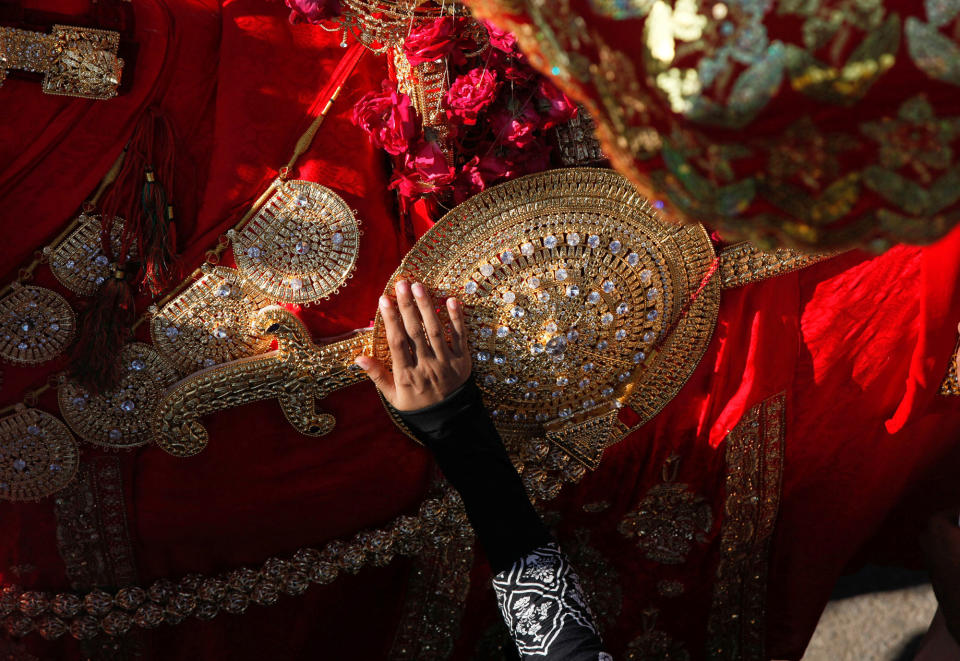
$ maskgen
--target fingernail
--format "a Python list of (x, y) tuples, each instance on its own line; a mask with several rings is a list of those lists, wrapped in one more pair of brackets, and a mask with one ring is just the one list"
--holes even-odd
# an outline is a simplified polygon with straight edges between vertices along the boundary
[(409, 285), (406, 280), (398, 280), (395, 287), (397, 294), (403, 293), (404, 294), (409, 293)]
[(447, 299), (447, 303), (448, 307), (452, 310), (456, 309), (459, 303), (457, 299), (453, 297)]
[(383, 310), (387, 310), (390, 306), (390, 302), (388, 298), (382, 295), (379, 299), (379, 308)]
[(418, 297), (422, 297), (426, 294), (423, 286), (421, 283), (417, 282), (412, 285), (412, 289), (414, 296)]

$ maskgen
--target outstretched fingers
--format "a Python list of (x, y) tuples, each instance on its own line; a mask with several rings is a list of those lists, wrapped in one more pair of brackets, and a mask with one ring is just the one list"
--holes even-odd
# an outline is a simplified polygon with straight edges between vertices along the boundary
[(469, 351), (467, 343), (467, 335), (463, 312), (462, 305), (458, 299), (452, 297), (447, 299), (446, 304), (451, 323), (451, 346), (453, 355), (459, 357), (469, 356)]
[(450, 359), (450, 349), (447, 344), (442, 325), (434, 307), (432, 298), (421, 283), (414, 283), (411, 288), (421, 317), (426, 336), (432, 349), (436, 356), (442, 359)]
[(380, 313), (383, 321), (387, 342), (390, 349), (394, 372), (413, 366), (414, 362), (411, 352), (409, 339), (406, 334), (398, 311), (388, 297), (380, 297), (379, 304)]

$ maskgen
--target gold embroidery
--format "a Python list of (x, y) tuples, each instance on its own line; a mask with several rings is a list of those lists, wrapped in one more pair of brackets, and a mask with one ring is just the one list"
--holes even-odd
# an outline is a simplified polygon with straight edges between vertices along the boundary
[(62, 489), (74, 479), (79, 462), (79, 453), (77, 445), (66, 426), (54, 416), (37, 409), (30, 409), (20, 406), (10, 415), (0, 419), (0, 499), (14, 501), (32, 500), (44, 497)]
[(675, 482), (679, 464), (679, 456), (673, 455), (666, 460), (662, 468), (664, 482), (650, 489), (634, 510), (628, 513), (618, 526), (619, 532), (627, 538), (634, 538), (647, 559), (664, 564), (682, 564), (695, 545), (707, 543), (707, 535), (713, 527), (713, 516), (710, 504), (704, 497), (693, 492), (687, 484)]
[(116, 56), (119, 46), (119, 33), (82, 27), (55, 25), (50, 35), (12, 28), (0, 28), (0, 85), (8, 69), (15, 69), (44, 74), (42, 88), (45, 93), (93, 99), (107, 99), (117, 95), (124, 61)]
[(720, 282), (724, 289), (734, 288), (804, 268), (835, 256), (839, 253), (808, 254), (786, 249), (777, 249), (773, 251), (763, 251), (751, 244), (744, 242), (727, 247), (720, 254)]
[(83, 462), (76, 480), (66, 489), (60, 492), (54, 501), (57, 524), (56, 535), (58, 548), (73, 590), (92, 590), (96, 588), (118, 588), (134, 584), (137, 580), (137, 573), (127, 521), (125, 499), (119, 458), (115, 456), (99, 456)]
[(72, 342), (76, 327), (76, 317), (71, 307), (60, 294), (42, 287), (14, 283), (10, 292), (0, 300), (0, 357), (15, 364), (34, 365), (50, 360), (60, 354)]
[(690, 656), (683, 644), (675, 640), (666, 633), (655, 628), (658, 615), (658, 610), (654, 608), (647, 608), (643, 614), (643, 633), (628, 644), (625, 657), (629, 661), (689, 661)]
[(726, 473), (724, 515), (721, 536), (721, 553), (708, 625), (708, 656), (712, 659), (759, 661), (764, 660), (764, 615), (769, 547), (779, 506), (785, 432), (783, 394), (771, 398), (749, 410), (726, 440)]

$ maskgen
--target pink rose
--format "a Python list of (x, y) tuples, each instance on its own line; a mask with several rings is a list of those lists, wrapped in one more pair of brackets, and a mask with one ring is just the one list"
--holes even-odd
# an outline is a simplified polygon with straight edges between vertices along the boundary
[(428, 21), (423, 21), (414, 25), (403, 44), (403, 50), (411, 66), (427, 62), (432, 62), (450, 53), (457, 42), (457, 37), (455, 33), (455, 25), (452, 17), (444, 17), (439, 19)]
[(577, 113), (577, 105), (546, 79), (540, 81), (536, 103), (543, 119), (542, 128), (549, 128), (558, 124), (565, 123), (576, 117)]
[(495, 72), (479, 68), (475, 68), (470, 71), (458, 77), (449, 88), (445, 97), (448, 117), (467, 125), (475, 125), (479, 114), (489, 106), (495, 99), (498, 87)]
[(486, 29), (489, 35), (489, 42), (492, 47), (504, 53), (513, 54), (517, 52), (517, 41), (513, 34), (505, 30), (500, 29), (491, 23), (486, 21), (480, 21)]
[(311, 23), (315, 24), (339, 16), (341, 12), (340, 0), (285, 0), (287, 7), (292, 10), (289, 16), (289, 21), (294, 24), (303, 23)]
[(498, 108), (492, 117), (490, 123), (498, 142), (502, 141), (514, 147), (522, 149), (531, 144), (536, 138), (536, 132), (539, 127), (541, 119), (530, 103), (526, 103), (514, 113), (507, 107)]
[(416, 117), (411, 107), (411, 100), (407, 95), (398, 93), (390, 81), (384, 81), (381, 92), (370, 92), (365, 95), (353, 106), (352, 122), (365, 132), (374, 146), (382, 148), (390, 154), (399, 155), (407, 151), (418, 133)]

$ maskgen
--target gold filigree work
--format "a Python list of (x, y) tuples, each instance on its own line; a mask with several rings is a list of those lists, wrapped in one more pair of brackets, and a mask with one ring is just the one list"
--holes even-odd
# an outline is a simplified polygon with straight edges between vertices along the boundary
[(960, 339), (958, 339), (958, 343), (950, 360), (948, 370), (939, 390), (940, 394), (945, 395), (952, 395), (956, 396), (960, 395), (960, 380), (958, 380), (958, 362), (960, 354)]
[(32, 285), (23, 286), (15, 283), (10, 293), (0, 299), (0, 357), (14, 364), (27, 365), (36, 365), (50, 360), (61, 354), (72, 341), (76, 330), (76, 317), (68, 302), (60, 294), (48, 289)]
[[(475, 373), (495, 423), (510, 448), (550, 432), (551, 438), (587, 467), (595, 466), (600, 451), (614, 440), (617, 407), (628, 404), (644, 423), (669, 401), (693, 371), (709, 340), (716, 318), (720, 289), (711, 281), (684, 315), (681, 311), (713, 262), (713, 249), (702, 227), (675, 227), (662, 221), (624, 178), (611, 171), (584, 168), (553, 171), (521, 178), (484, 191), (445, 215), (410, 251), (384, 291), (388, 297), (397, 278), (416, 279), (440, 297), (456, 295), (463, 301)], [(381, 361), (389, 358), (382, 323), (378, 315), (374, 330), (374, 353)], [(580, 433), (591, 419), (590, 431), (596, 435), (593, 445)], [(574, 440), (564, 445), (564, 428)]]
[(176, 379), (176, 372), (151, 345), (136, 342), (125, 345), (118, 359), (121, 376), (119, 384), (112, 390), (94, 395), (73, 381), (64, 380), (57, 391), (61, 414), (76, 434), (89, 443), (105, 447), (121, 449), (136, 447), (150, 442), (152, 437), (152, 414), (166, 390)]
[(306, 304), (329, 298), (352, 276), (359, 249), (359, 222), (344, 200), (330, 189), (314, 182), (278, 179), (274, 184), (274, 193), (241, 229), (228, 231), (228, 236), (232, 240), (237, 267), (249, 285), (276, 302)]
[(258, 310), (268, 305), (270, 301), (259, 292), (250, 290), (237, 270), (225, 267), (212, 267), (205, 264), (203, 275), (182, 293), (164, 306), (151, 320), (151, 335), (155, 347), (182, 372), (190, 373), (244, 357), (259, 354), (269, 349), (270, 339), (252, 332), (250, 320)]
[(207, 447), (208, 435), (199, 418), (207, 414), (265, 399), (277, 398), (285, 417), (299, 432), (313, 436), (324, 435), (332, 430), (336, 421), (332, 415), (317, 408), (318, 400), (331, 392), (363, 380), (365, 376), (353, 362), (355, 357), (369, 348), (371, 333), (365, 332), (346, 340), (319, 347), (314, 345), (306, 328), (290, 311), (277, 306), (268, 306), (255, 315), (252, 321), (255, 336), (276, 338), (279, 349), (205, 369), (176, 383), (163, 396), (156, 409), (154, 427), (157, 444), (168, 453), (182, 457), (192, 456)]
[(749, 243), (744, 242), (727, 247), (720, 253), (720, 284), (725, 289), (743, 286), (750, 283), (774, 277), (786, 273), (798, 270), (835, 256), (840, 253), (826, 253), (808, 254), (787, 249), (778, 249), (771, 251), (764, 251)]
[[(99, 217), (82, 214), (77, 218), (78, 226), (68, 237), (49, 251), (48, 256), (50, 268), (53, 274), (64, 287), (77, 294), (87, 296), (92, 296), (112, 274), (115, 269), (109, 258), (103, 252), (101, 237), (101, 221)], [(113, 255), (119, 254), (121, 249), (121, 238), (124, 222), (121, 218), (115, 218), (111, 227), (111, 239)], [(137, 256), (136, 247), (132, 243), (129, 257), (135, 260)]]
[(94, 99), (109, 99), (117, 95), (124, 61), (117, 56), (120, 40), (119, 33), (83, 27), (55, 25), (50, 35), (20, 29), (0, 27), (0, 85), (8, 70), (16, 69), (44, 74), (42, 88), (44, 93)]
[(79, 462), (79, 453), (77, 445), (66, 426), (54, 416), (37, 409), (20, 407), (12, 414), (0, 419), (0, 499), (14, 501), (38, 499), (59, 491), (75, 478)]

